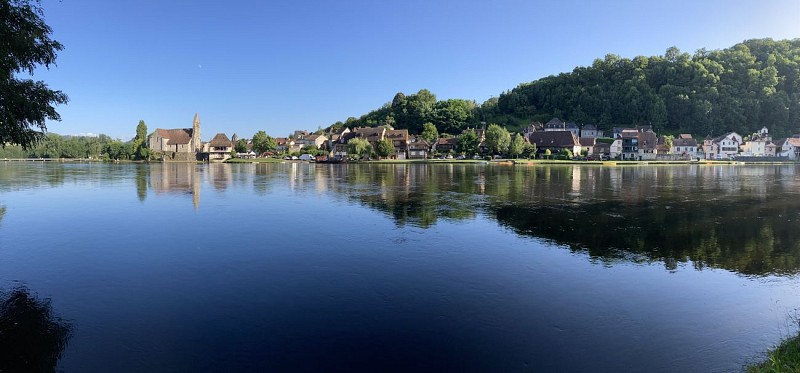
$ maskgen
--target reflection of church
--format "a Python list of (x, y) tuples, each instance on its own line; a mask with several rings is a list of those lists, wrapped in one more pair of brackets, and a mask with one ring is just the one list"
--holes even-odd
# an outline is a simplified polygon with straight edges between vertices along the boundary
[(155, 165), (150, 168), (150, 186), (156, 194), (176, 193), (183, 194), (191, 194), (193, 203), (195, 209), (199, 209), (200, 189), (200, 175), (197, 169), (198, 165), (194, 163), (164, 163), (160, 165)]

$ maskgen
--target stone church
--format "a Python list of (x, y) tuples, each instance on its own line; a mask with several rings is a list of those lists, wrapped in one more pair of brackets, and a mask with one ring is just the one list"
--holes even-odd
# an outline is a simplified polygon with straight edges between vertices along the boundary
[(192, 128), (165, 129), (157, 128), (148, 138), (148, 146), (154, 153), (160, 153), (163, 160), (190, 161), (195, 161), (199, 155), (203, 150), (203, 146), (200, 135), (200, 124), (199, 115), (196, 113), (193, 120)]

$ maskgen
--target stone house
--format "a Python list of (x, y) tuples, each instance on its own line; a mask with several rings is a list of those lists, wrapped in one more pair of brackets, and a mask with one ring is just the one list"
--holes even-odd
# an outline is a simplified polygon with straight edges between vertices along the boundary
[(231, 152), (233, 149), (233, 144), (231, 140), (223, 133), (217, 133), (212, 140), (208, 143), (208, 147), (206, 151), (208, 154), (208, 160), (225, 160), (231, 157)]
[(170, 158), (191, 161), (196, 159), (197, 153), (202, 152), (203, 146), (200, 135), (200, 124), (199, 115), (195, 113), (192, 128), (164, 129), (158, 128), (148, 136), (147, 143), (150, 150), (163, 155), (170, 154)]

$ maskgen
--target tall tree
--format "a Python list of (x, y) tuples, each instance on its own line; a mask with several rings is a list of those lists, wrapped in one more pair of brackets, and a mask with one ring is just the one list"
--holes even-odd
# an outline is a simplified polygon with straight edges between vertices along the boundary
[(372, 147), (370, 143), (366, 139), (358, 138), (353, 138), (348, 141), (347, 146), (347, 151), (349, 155), (357, 159), (368, 157), (372, 151)]
[(508, 153), (511, 158), (516, 158), (522, 154), (524, 150), (525, 144), (522, 134), (515, 134), (511, 141), (508, 149)]
[(470, 156), (478, 153), (478, 149), (479, 141), (476, 133), (472, 128), (463, 132), (458, 138), (456, 146), (456, 149), (459, 153)]
[(257, 154), (262, 154), (266, 152), (273, 151), (275, 150), (277, 145), (275, 141), (272, 137), (268, 136), (265, 131), (259, 131), (252, 137), (253, 149)]
[(35, 0), (1, 0), (0, 5), (0, 41), (0, 106), (0, 147), (8, 143), (21, 145), (27, 150), (43, 138), (46, 131), (46, 120), (60, 120), (60, 115), (56, 112), (54, 105), (68, 103), (68, 97), (61, 91), (52, 90), (42, 81), (35, 81), (31, 79), (18, 79), (17, 74), (27, 72), (31, 77), (38, 66), (48, 68), (55, 63), (57, 51), (61, 51), (63, 47), (60, 43), (50, 38), (52, 30), (45, 22), (40, 2)]
[(140, 120), (136, 128), (136, 134), (134, 138), (131, 143), (131, 146), (134, 152), (134, 157), (138, 159), (149, 159), (149, 149), (147, 143), (147, 127), (144, 120)]
[(420, 135), (425, 141), (432, 145), (437, 141), (439, 137), (439, 133), (436, 126), (432, 122), (427, 122), (423, 124), (423, 129)]
[(393, 154), (395, 150), (392, 142), (389, 138), (385, 138), (378, 142), (375, 149), (376, 153), (379, 157), (386, 158)]
[(510, 133), (505, 128), (495, 124), (490, 124), (486, 130), (485, 137), (486, 144), (491, 154), (503, 154), (507, 152), (511, 141)]

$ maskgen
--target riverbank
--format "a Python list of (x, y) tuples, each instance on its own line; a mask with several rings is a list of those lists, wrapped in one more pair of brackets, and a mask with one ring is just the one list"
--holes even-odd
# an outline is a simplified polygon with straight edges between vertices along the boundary
[(781, 344), (768, 354), (766, 361), (759, 364), (748, 367), (748, 373), (768, 373), (791, 372), (800, 372), (800, 335), (799, 335), (782, 342)]
[(281, 163), (285, 161), (280, 159), (274, 158), (254, 158), (250, 159), (234, 158), (229, 158), (222, 163)]

